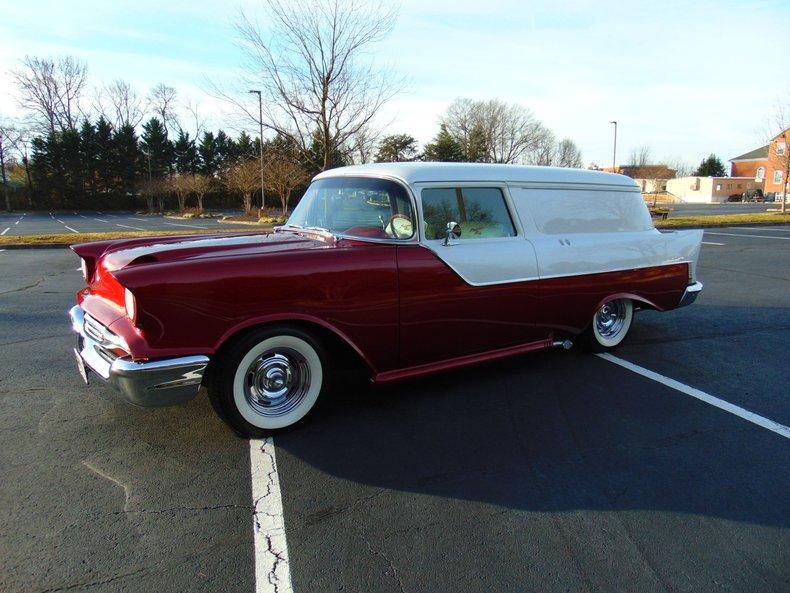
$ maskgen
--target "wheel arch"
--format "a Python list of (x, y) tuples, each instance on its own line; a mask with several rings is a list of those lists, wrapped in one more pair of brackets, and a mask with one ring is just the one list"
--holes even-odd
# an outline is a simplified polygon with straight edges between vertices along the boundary
[(221, 337), (216, 346), (211, 362), (221, 359), (225, 350), (238, 339), (252, 331), (269, 326), (288, 326), (303, 330), (317, 338), (322, 344), (332, 359), (333, 365), (341, 365), (348, 364), (360, 366), (371, 376), (375, 376), (377, 370), (366, 355), (353, 340), (333, 325), (319, 318), (301, 314), (280, 315), (248, 320), (232, 328)]

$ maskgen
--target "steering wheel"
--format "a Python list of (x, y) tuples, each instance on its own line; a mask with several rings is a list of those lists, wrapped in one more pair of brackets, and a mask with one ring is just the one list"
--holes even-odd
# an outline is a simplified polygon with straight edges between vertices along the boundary
[(403, 239), (410, 238), (414, 233), (413, 223), (410, 217), (404, 214), (399, 213), (392, 216), (385, 228), (385, 232), (399, 239)]

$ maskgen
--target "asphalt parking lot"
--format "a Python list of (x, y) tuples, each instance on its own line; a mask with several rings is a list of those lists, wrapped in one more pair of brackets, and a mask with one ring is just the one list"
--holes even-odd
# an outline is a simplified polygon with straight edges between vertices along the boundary
[[(617, 357), (718, 398), (733, 407), (725, 410), (610, 361), (578, 351), (549, 351), (383, 388), (343, 382), (303, 427), (265, 444), (263, 455), (275, 454), (276, 466), (261, 461), (260, 444), (239, 440), (216, 418), (204, 394), (182, 407), (143, 411), (120, 404), (102, 384), (82, 385), (74, 367), (66, 313), (81, 282), (77, 258), (66, 249), (1, 251), (0, 258), (0, 591), (291, 591), (301, 592), (534, 591), (790, 591), (790, 442), (786, 435), (732, 412), (742, 408), (784, 427), (790, 425), (790, 228), (740, 227), (706, 231), (699, 272), (706, 289), (695, 305), (665, 314), (642, 311)], [(262, 537), (262, 530), (283, 520), (284, 532)]]
[(140, 215), (133, 212), (82, 211), (72, 212), (30, 212), (0, 213), (0, 235), (10, 236), (52, 234), (142, 231), (174, 231), (194, 229), (213, 229), (224, 230), (224, 226), (215, 219), (173, 219), (158, 215)]

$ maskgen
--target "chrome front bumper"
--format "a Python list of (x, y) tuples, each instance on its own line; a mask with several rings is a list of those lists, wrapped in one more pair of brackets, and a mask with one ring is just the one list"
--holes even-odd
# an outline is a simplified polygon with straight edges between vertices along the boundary
[(681, 307), (689, 305), (693, 303), (699, 295), (703, 289), (703, 284), (698, 281), (690, 285), (686, 288), (682, 297), (677, 307)]
[(132, 404), (148, 407), (160, 407), (184, 402), (196, 397), (206, 367), (210, 359), (206, 356), (200, 355), (141, 362), (135, 362), (126, 357), (119, 357), (111, 351), (115, 349), (128, 350), (124, 340), (110, 331), (84, 312), (78, 305), (69, 310), (72, 329), (78, 336), (78, 346), (75, 351), (88, 369), (121, 392), (125, 399)]

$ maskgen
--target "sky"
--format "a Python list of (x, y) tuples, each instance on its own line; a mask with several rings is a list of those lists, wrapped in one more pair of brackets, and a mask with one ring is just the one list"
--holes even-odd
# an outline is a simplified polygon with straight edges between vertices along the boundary
[[(494, 97), (526, 106), (560, 138), (571, 137), (581, 149), (585, 163), (612, 164), (612, 120), (618, 120), (618, 163), (625, 163), (631, 150), (647, 145), (656, 161), (671, 159), (695, 164), (712, 152), (726, 160), (763, 144), (778, 102), (790, 103), (790, 53), (786, 36), (790, 27), (790, 1), (776, 0), (732, 2), (724, 0), (587, 1), (401, 0), (396, 27), (384, 41), (372, 49), (367, 59), (389, 67), (406, 80), (405, 88), (381, 113), (377, 124), (387, 133), (409, 133), (424, 144), (436, 134), (441, 114), (455, 98), (489, 99)], [(0, 2), (0, 118), (20, 116), (9, 74), (25, 55), (46, 56), (72, 55), (87, 62), (91, 86), (122, 78), (142, 92), (161, 81), (177, 89), (182, 100), (196, 103), (212, 128), (228, 124), (226, 104), (207, 93), (209, 82), (230, 83), (243, 60), (234, 27), (241, 9), (267, 27), (261, 0), (222, 1), (180, 0), (29, 0), (25, 2)]]

